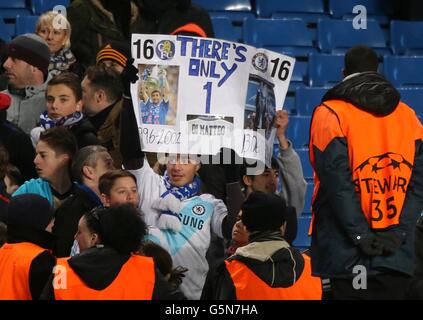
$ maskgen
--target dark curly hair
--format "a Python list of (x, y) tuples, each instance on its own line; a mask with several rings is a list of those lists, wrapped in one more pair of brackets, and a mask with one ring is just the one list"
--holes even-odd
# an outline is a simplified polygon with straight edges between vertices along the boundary
[(129, 254), (138, 251), (144, 238), (147, 234), (147, 226), (140, 216), (140, 213), (130, 203), (103, 209), (96, 211), (99, 218), (100, 228), (99, 233), (102, 244), (112, 248), (121, 253), (125, 253)]

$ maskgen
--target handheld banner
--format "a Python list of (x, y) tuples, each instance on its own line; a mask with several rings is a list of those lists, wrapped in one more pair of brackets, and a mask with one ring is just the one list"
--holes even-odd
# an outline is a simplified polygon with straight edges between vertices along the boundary
[(274, 121), (276, 110), (282, 109), (296, 59), (274, 52), (224, 40), (183, 36), (132, 34), (132, 53), (134, 64), (139, 69), (139, 81), (131, 86), (132, 99), (139, 128), (142, 149), (149, 152), (212, 155), (218, 153), (221, 147), (233, 148), (241, 157), (269, 162), (275, 135)]

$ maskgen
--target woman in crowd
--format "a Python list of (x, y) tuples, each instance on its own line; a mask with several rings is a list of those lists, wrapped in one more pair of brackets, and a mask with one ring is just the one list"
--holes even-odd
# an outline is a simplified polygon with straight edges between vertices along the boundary
[[(76, 238), (82, 243), (87, 245), (81, 253), (71, 258), (61, 258), (57, 260), (56, 272), (53, 281), (48, 281), (42, 298), (61, 300), (127, 300), (184, 299), (183, 295), (173, 290), (156, 268), (152, 258), (140, 256), (136, 254), (147, 231), (145, 223), (140, 217), (136, 209), (130, 203), (125, 205), (103, 209), (96, 209), (84, 215), (81, 219)], [(93, 228), (87, 239), (81, 240), (85, 237), (83, 228), (84, 223), (86, 228)], [(60, 271), (66, 269), (66, 286), (60, 286), (63, 275)]]
[(70, 40), (71, 34), (71, 26), (65, 16), (53, 11), (49, 11), (41, 15), (38, 20), (36, 26), (36, 34), (43, 38), (48, 44), (51, 54), (49, 69), (50, 76), (54, 76), (66, 71), (75, 71), (76, 65), (76, 59), (71, 50), (70, 49), (71, 44)]

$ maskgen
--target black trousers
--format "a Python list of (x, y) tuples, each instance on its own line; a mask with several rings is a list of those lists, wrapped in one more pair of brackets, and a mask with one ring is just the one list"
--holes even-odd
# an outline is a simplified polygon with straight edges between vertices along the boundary
[(382, 274), (374, 276), (369, 276), (367, 279), (367, 289), (355, 289), (353, 286), (353, 279), (330, 279), (330, 289), (323, 293), (323, 299), (330, 300), (402, 300), (407, 298), (411, 278), (402, 274)]

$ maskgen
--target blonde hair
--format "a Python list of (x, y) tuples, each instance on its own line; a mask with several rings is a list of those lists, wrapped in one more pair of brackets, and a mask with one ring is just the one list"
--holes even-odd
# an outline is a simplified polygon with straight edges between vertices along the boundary
[(60, 15), (62, 20), (62, 25), (64, 21), (65, 27), (65, 28), (59, 30), (64, 30), (66, 37), (65, 41), (64, 42), (64, 48), (68, 49), (71, 45), (70, 39), (71, 35), (71, 26), (69, 22), (66, 18), (66, 17), (54, 11), (48, 11), (40, 16), (37, 22), (36, 27), (35, 33), (38, 34), (43, 26), (49, 26), (53, 27), (53, 22), (55, 18), (59, 15)]

